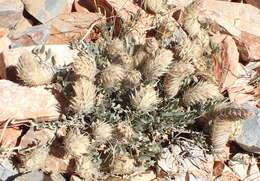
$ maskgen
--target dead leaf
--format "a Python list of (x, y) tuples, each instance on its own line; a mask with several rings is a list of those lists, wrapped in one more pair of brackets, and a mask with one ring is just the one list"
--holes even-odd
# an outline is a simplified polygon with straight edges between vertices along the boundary
[(213, 171), (213, 175), (217, 177), (221, 175), (222, 175), (225, 165), (223, 161), (216, 161), (214, 162)]

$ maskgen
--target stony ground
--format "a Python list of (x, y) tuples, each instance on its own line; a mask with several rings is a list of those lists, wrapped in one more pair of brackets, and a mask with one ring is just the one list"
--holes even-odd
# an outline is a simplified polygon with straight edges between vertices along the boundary
[(65, 0), (48, 1), (14, 0), (0, 0), (0, 180), (35, 181), (45, 180), (62, 181), (98, 180), (119, 181), (185, 180), (254, 181), (260, 180), (259, 160), (260, 148), (260, 113), (259, 109), (260, 105), (260, 1), (256, 0), (229, 1), (207, 0)]

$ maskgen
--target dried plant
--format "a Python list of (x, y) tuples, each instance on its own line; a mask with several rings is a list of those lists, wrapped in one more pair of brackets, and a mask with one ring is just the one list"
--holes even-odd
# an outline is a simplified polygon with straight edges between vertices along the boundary
[(111, 88), (118, 85), (119, 84), (121, 84), (121, 82), (125, 77), (125, 70), (121, 65), (111, 64), (101, 72), (100, 76), (100, 80), (102, 84), (105, 88)]
[(183, 93), (183, 99), (182, 99), (185, 106), (192, 106), (198, 104), (204, 104), (209, 99), (222, 99), (223, 97), (221, 93), (219, 91), (217, 86), (213, 84), (206, 82), (199, 82), (194, 86), (190, 88)]
[(166, 12), (166, 4), (164, 0), (143, 0), (140, 2), (142, 2), (144, 9), (150, 12), (151, 13), (157, 14)]
[(130, 174), (134, 172), (136, 168), (135, 165), (135, 160), (131, 158), (127, 155), (120, 154), (116, 154), (115, 157), (112, 162), (110, 166), (111, 173), (121, 175)]
[(46, 168), (45, 167), (45, 162), (47, 157), (49, 153), (49, 148), (45, 146), (40, 146), (34, 149), (29, 153), (28, 153), (20, 158), (21, 163), (22, 171), (35, 171)]
[(75, 85), (74, 83), (73, 87), (75, 94), (71, 101), (70, 108), (73, 112), (83, 113), (87, 113), (91, 111), (95, 104), (96, 92), (96, 87), (90, 80), (83, 78), (79, 78), (81, 79), (76, 80)]
[(131, 95), (131, 102), (132, 106), (138, 110), (144, 111), (148, 111), (154, 108), (154, 106), (160, 102), (160, 99), (158, 93), (154, 88), (153, 86), (149, 85), (148, 86), (142, 87), (141, 86), (139, 90), (136, 90), (134, 95)]
[(89, 56), (85, 56), (87, 55), (80, 57), (74, 61), (73, 65), (76, 76), (77, 74), (80, 77), (86, 77), (84, 78), (91, 80), (89, 81), (94, 81), (95, 79), (95, 75), (97, 74), (97, 70), (96, 61), (92, 58)]
[(128, 122), (123, 121), (123, 122), (118, 123), (116, 128), (115, 130), (116, 136), (117, 134), (119, 138), (131, 138), (132, 134), (133, 136), (133, 131), (131, 127)]
[(81, 134), (79, 130), (77, 129), (71, 129), (67, 134), (64, 140), (64, 146), (67, 154), (79, 157), (89, 152), (90, 142), (89, 137)]
[(50, 66), (44, 63), (45, 62), (40, 62), (35, 56), (30, 53), (27, 52), (21, 56), (17, 65), (17, 68), (18, 76), (26, 85), (31, 86), (35, 86), (46, 85), (51, 83), (54, 77), (55, 73), (54, 69)]
[(94, 137), (97, 142), (102, 142), (102, 143), (107, 141), (112, 138), (113, 131), (113, 127), (109, 124), (105, 122), (100, 121), (96, 121), (98, 122), (93, 123), (92, 128), (92, 133)]
[(169, 68), (169, 66), (172, 62), (173, 56), (172, 52), (169, 50), (163, 49), (159, 49), (156, 53), (154, 57), (150, 57), (145, 63), (142, 68), (142, 73), (146, 80), (155, 80), (157, 79), (164, 74), (168, 72)]
[(96, 165), (93, 163), (91, 158), (89, 157), (80, 157), (80, 158), (76, 160), (76, 166), (75, 173), (85, 180), (92, 181), (96, 181), (98, 176), (99, 176), (99, 172)]
[(188, 76), (194, 73), (195, 71), (195, 70), (192, 64), (188, 63), (180, 62), (172, 64), (172, 67), (167, 75), (165, 76), (164, 81), (164, 90), (168, 97), (171, 98), (172, 98), (177, 95), (178, 92), (181, 87), (182, 83), (183, 80)]
[(225, 146), (229, 140), (231, 133), (232, 126), (232, 122), (224, 120), (218, 119), (218, 118), (213, 121), (212, 138), (212, 142), (213, 148), (217, 151), (222, 151)]
[(254, 116), (254, 112), (251, 111), (236, 103), (232, 103), (228, 102), (229, 103), (224, 103), (216, 105), (214, 109), (213, 113), (215, 117), (218, 117), (218, 119), (225, 120), (233, 121), (247, 119), (253, 116)]
[(153, 37), (151, 38), (146, 38), (144, 46), (144, 50), (148, 53), (150, 54), (154, 54), (156, 51), (157, 50), (159, 49), (159, 45), (158, 41), (154, 38)]
[(136, 70), (129, 70), (126, 72), (126, 76), (124, 80), (124, 85), (127, 86), (131, 87), (135, 87), (139, 85), (142, 79), (142, 76), (140, 72)]
[(200, 44), (204, 46), (208, 44), (209, 42), (209, 38), (207, 33), (202, 29), (200, 24), (198, 21), (198, 19), (199, 13), (202, 7), (203, 0), (195, 0), (185, 8), (183, 15), (183, 23), (184, 29), (188, 32), (189, 36), (193, 39), (197, 39), (202, 43)]
[(141, 45), (137, 45), (139, 46), (135, 46), (135, 51), (133, 56), (134, 62), (134, 68), (138, 68), (141, 67), (148, 58), (149, 57), (145, 49), (145, 46)]

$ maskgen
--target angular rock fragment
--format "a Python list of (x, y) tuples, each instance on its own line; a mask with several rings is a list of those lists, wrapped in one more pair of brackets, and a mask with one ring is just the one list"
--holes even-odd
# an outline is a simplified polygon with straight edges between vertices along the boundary
[(6, 27), (11, 28), (9, 27), (14, 27), (16, 23), (17, 23), (22, 19), (23, 15), (23, 7), (24, 7), (21, 1), (19, 0), (0, 0), (0, 27)]

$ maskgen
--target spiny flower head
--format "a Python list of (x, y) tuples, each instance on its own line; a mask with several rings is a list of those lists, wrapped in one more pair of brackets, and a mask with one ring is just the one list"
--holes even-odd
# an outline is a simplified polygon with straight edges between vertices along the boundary
[(49, 84), (53, 80), (55, 73), (54, 69), (50, 66), (36, 59), (36, 57), (30, 53), (28, 51), (21, 56), (17, 65), (17, 68), (18, 76), (26, 85), (31, 86), (36, 86), (45, 85)]
[(88, 153), (88, 150), (90, 146), (90, 141), (88, 136), (82, 135), (78, 129), (71, 129), (67, 134), (64, 141), (65, 149), (68, 154), (75, 156), (81, 156), (84, 154)]
[(222, 99), (223, 97), (221, 93), (219, 91), (217, 86), (213, 84), (206, 82), (199, 82), (194, 86), (185, 91), (183, 95), (183, 103), (187, 106), (192, 106), (196, 104), (203, 104), (209, 99)]
[(172, 52), (169, 50), (164, 49), (160, 49), (156, 52), (155, 56), (147, 60), (142, 68), (142, 72), (146, 80), (155, 80), (161, 76), (165, 73), (168, 72), (169, 66), (172, 62), (173, 56)]
[(96, 61), (92, 58), (88, 56), (82, 56), (78, 58), (80, 59), (76, 59), (74, 63), (73, 64), (74, 70), (76, 75), (81, 76), (79, 77), (84, 77), (92, 81), (94, 81), (97, 70)]
[(121, 83), (121, 82), (125, 77), (125, 70), (121, 65), (111, 64), (102, 71), (100, 76), (100, 80), (104, 87), (107, 88), (111, 88), (115, 86), (116, 86)]
[(79, 78), (81, 79), (76, 80), (75, 85), (74, 83), (73, 88), (75, 92), (75, 96), (72, 98), (70, 107), (73, 112), (83, 113), (87, 113), (93, 108), (95, 104), (96, 92), (96, 87), (93, 83), (93, 82), (89, 80), (84, 78)]
[(21, 162), (22, 170), (27, 171), (35, 171), (46, 168), (45, 167), (45, 161), (49, 153), (49, 148), (44, 146), (39, 146), (29, 153), (21, 157)]
[(109, 124), (105, 122), (99, 121), (95, 122), (92, 126), (92, 133), (94, 137), (97, 142), (105, 142), (112, 138), (113, 131), (113, 127)]
[(147, 10), (151, 13), (152, 13), (156, 14), (161, 13), (166, 11), (166, 5), (164, 1), (162, 0), (143, 0), (142, 2), (145, 10)]
[(142, 77), (141, 73), (139, 71), (135, 70), (127, 70), (125, 79), (124, 80), (124, 85), (132, 87), (138, 86), (140, 84)]
[(167, 75), (165, 76), (164, 81), (164, 90), (166, 94), (167, 94), (169, 98), (173, 98), (178, 92), (181, 87), (182, 83), (183, 80), (188, 76), (194, 73), (195, 71), (195, 70), (192, 64), (183, 62), (177, 62), (172, 65), (172, 67)]
[(142, 87), (140, 87), (140, 89), (135, 91), (134, 95), (131, 95), (131, 103), (135, 109), (136, 108), (138, 110), (145, 111), (149, 111), (149, 110), (154, 108), (154, 106), (160, 102), (160, 99), (158, 93), (154, 88), (153, 86), (149, 85), (148, 86)]

